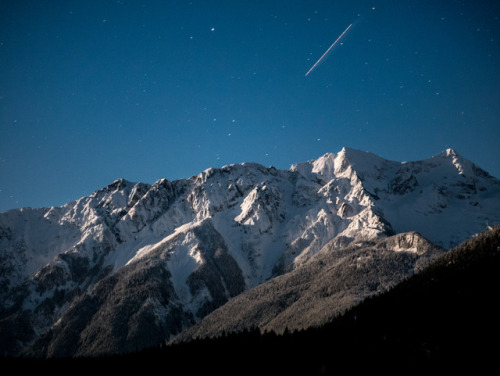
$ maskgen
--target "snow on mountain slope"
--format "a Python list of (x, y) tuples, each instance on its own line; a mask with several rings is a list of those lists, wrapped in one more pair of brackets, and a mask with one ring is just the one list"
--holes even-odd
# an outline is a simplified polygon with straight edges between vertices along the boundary
[(450, 149), (424, 161), (403, 163), (386, 162), (373, 169), (360, 173), (364, 182), (365, 189), (375, 197), (379, 212), (393, 227), (396, 233), (417, 230), (433, 242), (448, 249), (457, 245), (475, 234), (482, 231), (489, 225), (498, 223), (500, 206), (500, 190), (499, 181), (459, 155), (454, 151)]
[(422, 268), (445, 251), (434, 245), (417, 233), (401, 234), (340, 247), (333, 241), (324, 246), (322, 250), (301, 267), (277, 277), (241, 294), (203, 318), (200, 322), (179, 334), (173, 341), (177, 343), (191, 340), (195, 338), (208, 338), (226, 333), (236, 332), (258, 328), (263, 332), (272, 331), (279, 333), (321, 326), (341, 313), (368, 297), (386, 291)]
[[(208, 169), (188, 179), (173, 181), (161, 179), (151, 185), (118, 180), (93, 194), (59, 208), (15, 210), (0, 214), (0, 331), (8, 330), (13, 341), (1, 347), (21, 351), (57, 322), (64, 326), (71, 318), (64, 315), (70, 307), (90, 301), (79, 297), (91, 297), (93, 313), (103, 321), (123, 315), (103, 303), (105, 299), (132, 300), (139, 311), (143, 308), (167, 337), (198, 320), (239, 293), (259, 285), (268, 279), (306, 264), (324, 245), (332, 241), (340, 245), (415, 230), (436, 244), (448, 248), (500, 221), (500, 182), (452, 150), (448, 150), (428, 160), (404, 163), (386, 160), (370, 153), (345, 148), (337, 154), (327, 154), (316, 160), (295, 165), (286, 171), (251, 163)], [(160, 267), (165, 269), (171, 288), (146, 303), (131, 296), (127, 289), (101, 288), (115, 285), (117, 279), (140, 275), (140, 281), (149, 274), (156, 276)], [(89, 330), (94, 327), (92, 315), (78, 324)], [(21, 323), (28, 328), (24, 333), (12, 332), (12, 325)], [(173, 316), (178, 318), (179, 327), (172, 324)]]

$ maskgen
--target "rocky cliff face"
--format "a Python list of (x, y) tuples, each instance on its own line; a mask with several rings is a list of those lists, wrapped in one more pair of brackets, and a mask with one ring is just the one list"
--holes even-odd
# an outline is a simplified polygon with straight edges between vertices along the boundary
[[(500, 222), (500, 182), (450, 149), (425, 161), (404, 163), (389, 161), (369, 153), (344, 148), (339, 154), (326, 154), (317, 160), (298, 164), (285, 171), (250, 163), (207, 170), (188, 179), (175, 181), (162, 179), (151, 185), (118, 180), (93, 194), (58, 208), (12, 210), (0, 214), (0, 329), (3, 353), (19, 354), (24, 351), (43, 356), (86, 354), (126, 351), (170, 339), (237, 295), (279, 275), (299, 269), (308, 264), (329, 243), (331, 252), (349, 245), (384, 238), (397, 233), (417, 231), (438, 246), (449, 248), (491, 225)], [(403, 242), (390, 248), (413, 249)]]

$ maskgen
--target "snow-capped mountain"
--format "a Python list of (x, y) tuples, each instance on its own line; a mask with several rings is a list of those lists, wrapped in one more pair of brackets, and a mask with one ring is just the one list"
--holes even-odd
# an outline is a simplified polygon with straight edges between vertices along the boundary
[(151, 185), (119, 180), (87, 197), (57, 208), (11, 210), (0, 214), (0, 327), (2, 352), (17, 354), (23, 351), (44, 355), (96, 354), (106, 352), (133, 350), (168, 339), (190, 326), (233, 297), (285, 272), (295, 270), (308, 262), (328, 243), (344, 246), (353, 242), (381, 238), (401, 232), (416, 231), (438, 246), (449, 248), (492, 225), (500, 223), (500, 182), (450, 149), (425, 161), (403, 163), (386, 160), (370, 153), (345, 148), (337, 154), (327, 154), (316, 160), (295, 165), (286, 171), (251, 163), (209, 169), (188, 179), (173, 181), (162, 179)]

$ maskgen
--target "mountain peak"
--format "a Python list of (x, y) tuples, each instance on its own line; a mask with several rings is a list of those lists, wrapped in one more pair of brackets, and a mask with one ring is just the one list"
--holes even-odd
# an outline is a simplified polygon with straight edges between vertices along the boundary
[(453, 158), (462, 158), (461, 156), (455, 149), (451, 148), (448, 148), (443, 151), (439, 153), (430, 159), (435, 158), (442, 158), (446, 159)]
[(378, 171), (382, 170), (390, 161), (387, 160), (371, 152), (350, 148), (344, 148), (338, 154), (336, 160), (336, 173), (340, 173), (344, 175), (347, 173), (350, 177), (353, 172), (359, 177), (363, 178), (368, 176), (377, 175)]
[[(310, 166), (311, 172), (321, 176), (324, 181), (329, 181), (335, 177), (351, 177), (353, 172), (363, 175), (377, 168), (382, 164), (386, 162), (386, 160), (372, 153), (351, 148), (343, 147), (341, 151), (336, 154), (332, 153), (326, 153), (317, 159), (306, 163)], [(295, 166), (296, 170), (299, 165)]]
[(481, 169), (472, 162), (465, 158), (454, 149), (449, 148), (444, 151), (440, 153), (429, 159), (429, 161), (437, 162), (441, 165), (450, 167), (454, 170), (458, 171), (459, 175), (466, 177), (473, 177), (477, 175), (485, 176), (489, 176), (489, 174)]
[(446, 149), (444, 153), (445, 153), (446, 156), (456, 157), (460, 155), (456, 152), (457, 151), (451, 148), (447, 148), (449, 149)]
[(96, 193), (102, 191), (107, 192), (118, 191), (125, 188), (132, 186), (135, 184), (123, 178), (115, 179), (112, 183), (105, 187), (97, 191)]

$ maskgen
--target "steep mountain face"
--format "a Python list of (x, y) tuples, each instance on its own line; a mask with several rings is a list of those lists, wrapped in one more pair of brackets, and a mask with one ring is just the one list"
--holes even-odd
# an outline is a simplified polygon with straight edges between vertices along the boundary
[(286, 171), (250, 163), (207, 170), (189, 179), (174, 181), (162, 179), (151, 185), (119, 180), (87, 197), (58, 208), (12, 210), (0, 214), (0, 328), (2, 353), (18, 354), (22, 352), (44, 356), (77, 355), (127, 351), (170, 339), (234, 297), (274, 277), (307, 266), (327, 243), (330, 251), (362, 242), (373, 241), (401, 232), (416, 231), (437, 245), (447, 249), (489, 226), (500, 222), (500, 182), (450, 149), (425, 161), (405, 163), (388, 161), (369, 153), (344, 148), (339, 154), (327, 154), (317, 160), (295, 165)]
[(204, 318), (194, 326), (184, 331), (174, 339), (175, 344), (197, 338), (209, 338), (226, 333), (236, 333), (257, 328), (262, 332), (270, 331), (281, 334), (286, 330), (295, 331), (323, 325), (368, 297), (384, 292), (420, 270), (445, 251), (429, 242), (418, 233), (404, 233), (385, 238), (351, 243), (344, 247), (339, 247), (334, 240), (326, 245), (319, 253), (301, 267), (263, 283), (257, 287), (239, 295)]

